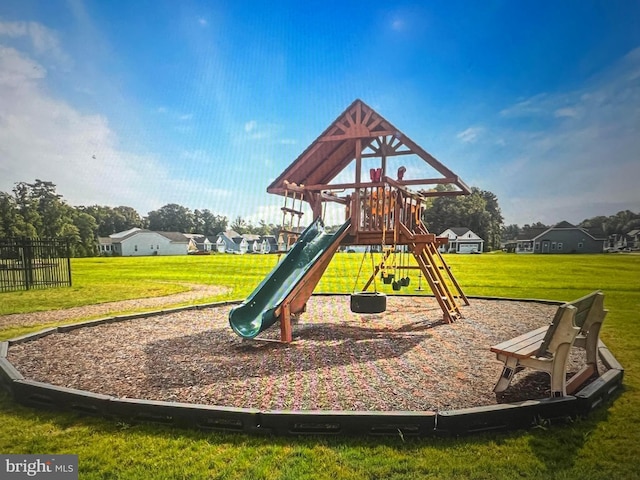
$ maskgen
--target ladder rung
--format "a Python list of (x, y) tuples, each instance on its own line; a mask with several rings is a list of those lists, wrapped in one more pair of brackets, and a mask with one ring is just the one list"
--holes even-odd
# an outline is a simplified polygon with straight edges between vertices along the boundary
[(281, 207), (281, 209), (284, 213), (285, 212), (301, 216), (304, 215), (304, 212), (290, 208), (286, 207)]
[(292, 230), (282, 229), (281, 228), (280, 233), (285, 233), (293, 235), (298, 235), (298, 237), (301, 233), (302, 232), (297, 232)]

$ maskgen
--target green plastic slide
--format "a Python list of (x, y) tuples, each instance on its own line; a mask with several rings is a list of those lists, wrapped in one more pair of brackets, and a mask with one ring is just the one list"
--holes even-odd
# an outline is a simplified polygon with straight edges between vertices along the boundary
[(246, 338), (253, 338), (278, 321), (275, 311), (300, 281), (302, 281), (314, 265), (321, 259), (324, 254), (351, 224), (348, 220), (335, 234), (329, 234), (324, 231), (324, 227), (319, 217), (310, 226), (306, 228), (292, 248), (256, 288), (250, 296), (240, 305), (232, 309), (229, 315), (229, 321), (232, 328), (239, 336)]

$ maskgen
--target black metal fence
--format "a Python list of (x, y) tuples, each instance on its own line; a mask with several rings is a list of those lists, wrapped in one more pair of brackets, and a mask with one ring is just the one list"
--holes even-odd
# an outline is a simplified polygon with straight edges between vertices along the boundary
[(6, 238), (0, 240), (0, 292), (5, 291), (40, 289), (62, 286), (71, 286), (70, 250), (68, 241), (55, 239)]

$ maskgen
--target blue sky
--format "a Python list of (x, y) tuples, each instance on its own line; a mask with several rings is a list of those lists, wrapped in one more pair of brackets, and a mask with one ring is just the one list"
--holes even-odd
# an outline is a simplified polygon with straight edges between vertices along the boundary
[(84, 1), (6, 0), (0, 3), (0, 191), (9, 192), (18, 181), (51, 180), (71, 205), (129, 205), (143, 215), (170, 202), (253, 221), (278, 221), (281, 198), (266, 194), (266, 188), (355, 98), (360, 98), (461, 177), (466, 183), (497, 194), (507, 224), (575, 222), (597, 215), (609, 215), (623, 209), (640, 210), (640, 1), (514, 1), (352, 2)]

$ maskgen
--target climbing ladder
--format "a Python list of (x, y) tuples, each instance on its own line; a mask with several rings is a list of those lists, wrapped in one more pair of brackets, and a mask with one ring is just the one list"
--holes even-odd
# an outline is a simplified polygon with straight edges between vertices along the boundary
[[(428, 242), (430, 243), (419, 243), (411, 244), (411, 249), (420, 269), (431, 288), (437, 301), (443, 312), (443, 318), (447, 323), (451, 323), (462, 317), (461, 309), (461, 303), (469, 306), (469, 302), (446, 262), (439, 251), (436, 243)], [(420, 223), (417, 229), (424, 233), (428, 233), (427, 229)]]
[(303, 194), (302, 189), (294, 184), (286, 183), (287, 188), (284, 197), (284, 206), (280, 208), (283, 213), (282, 226), (278, 239), (278, 246), (284, 246), (284, 251), (288, 251), (297, 240), (301, 232), (300, 223), (301, 225), (301, 219), (304, 214), (302, 210)]

